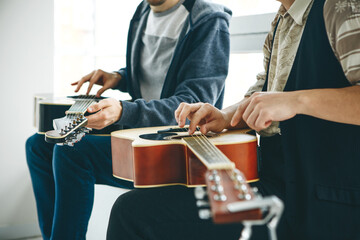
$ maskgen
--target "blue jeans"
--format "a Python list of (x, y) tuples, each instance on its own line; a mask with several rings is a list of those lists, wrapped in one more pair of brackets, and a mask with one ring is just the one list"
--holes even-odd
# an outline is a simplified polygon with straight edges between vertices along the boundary
[(87, 135), (78, 143), (76, 143), (74, 147), (62, 146), (46, 143), (44, 139), (44, 135), (35, 134), (26, 141), (26, 155), (36, 201), (39, 223), (42, 234), (44, 240), (49, 239), (59, 239), (63, 240), (72, 239), (85, 239), (88, 223), (92, 209), (94, 197), (94, 184), (103, 184), (125, 188), (133, 188), (133, 184), (129, 182), (123, 181), (112, 176), (111, 145), (110, 137), (102, 136)]

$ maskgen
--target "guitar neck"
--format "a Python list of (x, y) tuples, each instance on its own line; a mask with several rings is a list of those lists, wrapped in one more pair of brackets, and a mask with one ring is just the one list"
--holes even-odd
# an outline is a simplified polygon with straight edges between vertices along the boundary
[(214, 144), (210, 142), (208, 138), (204, 135), (194, 135), (192, 136), (183, 138), (187, 145), (190, 149), (200, 160), (209, 170), (216, 169), (234, 169), (235, 166), (233, 162), (228, 159)]

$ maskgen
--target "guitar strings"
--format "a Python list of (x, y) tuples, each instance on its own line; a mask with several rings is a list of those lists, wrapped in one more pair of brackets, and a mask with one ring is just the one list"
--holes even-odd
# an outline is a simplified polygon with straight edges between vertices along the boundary
[[(193, 136), (194, 134), (192, 136), (193, 138), (198, 140), (199, 146), (205, 147), (203, 146), (207, 145), (208, 146), (207, 149), (209, 149), (219, 157), (219, 161), (215, 161), (217, 162), (228, 163), (233, 162), (223, 154), (213, 143), (211, 143), (208, 137), (200, 132), (200, 136), (198, 135)], [(238, 179), (234, 176), (237, 175), (242, 179), (246, 179), (243, 173), (240, 171), (236, 173), (234, 170), (235, 169), (226, 169), (225, 172), (231, 179)], [(202, 142), (205, 144), (200, 144), (200, 142)], [(249, 189), (249, 188), (246, 184), (247, 189)]]
[[(224, 163), (228, 163), (233, 162), (228, 158), (227, 158), (225, 154), (220, 151), (214, 144), (210, 142), (209, 138), (204, 134), (200, 132), (200, 135), (192, 134), (191, 137), (197, 141), (200, 147), (202, 147), (204, 151), (207, 149), (211, 152), (218, 156), (218, 160), (215, 159), (216, 162)], [(237, 169), (240, 172), (235, 172), (234, 169), (225, 169), (225, 173), (234, 181), (239, 181), (237, 177), (235, 175), (245, 180), (246, 180), (246, 177), (245, 177), (243, 172), (242, 172)], [(245, 182), (246, 189), (249, 189), (249, 186)], [(240, 190), (243, 192), (244, 194), (244, 190)], [(182, 131), (186, 131), (185, 129)], [(241, 183), (242, 185), (245, 183)]]
[(199, 147), (202, 148), (203, 152), (205, 152), (206, 154), (206, 150), (209, 150), (210, 156), (212, 155), (213, 156), (209, 159), (206, 160), (210, 163), (211, 163), (221, 162), (221, 158), (222, 157), (218, 156), (220, 158), (216, 158), (216, 155), (218, 155), (218, 152), (214, 149), (212, 148), (215, 146), (211, 146), (211, 142), (209, 147), (209, 145), (207, 144), (203, 144), (207, 142), (203, 139), (207, 139), (207, 137), (203, 134), (200, 131), (200, 136), (196, 134), (192, 134), (191, 137), (195, 142), (197, 142)]
[[(227, 162), (228, 163), (233, 162), (224, 155), (223, 154), (216, 146), (212, 144), (206, 136), (207, 135), (202, 134), (203, 138), (202, 138), (204, 141), (205, 142), (211, 146), (215, 153), (216, 152), (220, 158), (224, 160), (223, 162)], [(230, 169), (226, 170), (226, 173), (230, 176), (231, 176), (235, 174), (233, 170), (234, 169)], [(238, 173), (236, 174), (239, 174), (242, 178), (246, 179), (245, 178), (242, 172)]]
[[(95, 95), (80, 95), (78, 99), (75, 99), (75, 103), (71, 106), (69, 110), (67, 111), (71, 112), (68, 114), (71, 121), (76, 120), (79, 116), (80, 115), (84, 114), (84, 113), (88, 107), (92, 104), (95, 98)], [(78, 113), (81, 112), (80, 114)]]
[(218, 148), (214, 145), (210, 141), (207, 136), (201, 133), (201, 135), (196, 137), (196, 138), (201, 145), (202, 147), (203, 145), (204, 150), (208, 149), (213, 154), (214, 158), (213, 160), (217, 163), (224, 163), (228, 162), (228, 160)]
[[(231, 161), (213, 144), (210, 141), (207, 136), (200, 132), (200, 135), (196, 134), (192, 134), (190, 137), (196, 141), (204, 153), (208, 152), (212, 157), (210, 159), (206, 160), (211, 163), (227, 163)], [(185, 129), (182, 131), (186, 131)]]

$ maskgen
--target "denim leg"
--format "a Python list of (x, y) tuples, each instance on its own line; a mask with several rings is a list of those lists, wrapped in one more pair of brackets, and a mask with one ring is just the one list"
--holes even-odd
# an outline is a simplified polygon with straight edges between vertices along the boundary
[(29, 138), (26, 142), (26, 157), (31, 179), (32, 181), (33, 189), (36, 201), (38, 218), (40, 228), (44, 240), (50, 239), (52, 226), (54, 208), (55, 194), (55, 190), (52, 166), (53, 144), (46, 143), (44, 139), (44, 135), (39, 134), (35, 134)]
[(55, 146), (53, 157), (53, 167), (55, 183), (55, 190), (56, 194), (54, 218), (52, 230), (52, 239), (85, 239), (88, 223), (92, 209), (94, 197), (94, 185), (95, 183), (127, 188), (132, 188), (132, 183), (127, 182), (117, 179), (112, 176), (111, 143), (110, 137), (87, 135), (78, 143), (73, 147), (63, 146)]

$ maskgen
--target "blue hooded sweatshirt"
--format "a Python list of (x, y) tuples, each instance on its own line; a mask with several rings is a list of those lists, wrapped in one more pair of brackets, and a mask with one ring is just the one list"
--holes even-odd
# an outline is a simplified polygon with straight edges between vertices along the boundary
[(229, 52), (230, 46), (229, 25), (229, 21), (231, 17), (231, 11), (223, 6), (202, 0), (186, 0), (183, 4), (189, 12), (189, 14), (179, 38), (170, 66), (166, 75), (160, 98), (159, 100), (146, 101), (142, 98), (139, 84), (140, 80), (136, 78), (138, 69), (141, 37), (146, 25), (147, 16), (151, 10), (149, 5), (145, 0), (139, 5), (130, 23), (127, 45), (126, 67), (117, 71), (122, 77), (117, 89), (124, 92), (128, 92), (132, 98), (132, 101), (122, 101), (122, 114), (117, 124), (123, 125), (126, 128), (144, 127), (166, 125), (176, 125), (174, 112), (181, 102), (193, 103), (200, 102), (210, 103), (218, 108), (222, 108), (225, 81), (228, 72)]

